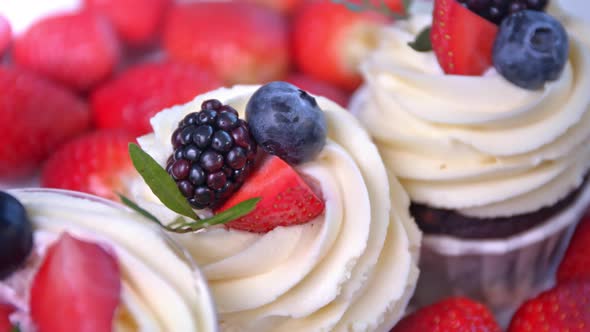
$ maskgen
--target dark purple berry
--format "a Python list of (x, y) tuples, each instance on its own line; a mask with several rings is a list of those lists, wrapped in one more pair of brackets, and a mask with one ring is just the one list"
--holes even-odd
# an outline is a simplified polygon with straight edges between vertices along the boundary
[(224, 163), (224, 157), (220, 154), (216, 152), (212, 151), (207, 151), (201, 155), (200, 162), (200, 166), (207, 172), (215, 172), (221, 169)]
[(548, 0), (458, 0), (460, 3), (473, 12), (486, 19), (498, 25), (510, 14), (525, 10), (543, 11), (548, 4)]
[(219, 114), (219, 115), (216, 122), (217, 122), (217, 126), (221, 129), (227, 131), (229, 131), (235, 128), (239, 125), (239, 121), (238, 117), (234, 114), (230, 112), (226, 112)]
[(183, 196), (188, 197), (192, 197), (194, 194), (194, 187), (192, 183), (188, 180), (184, 180), (177, 183), (178, 187), (183, 195)]
[(231, 149), (233, 145), (233, 141), (231, 136), (227, 132), (222, 130), (223, 131), (217, 131), (213, 136), (211, 143), (212, 148), (220, 152), (227, 152)]
[(218, 100), (207, 100), (202, 104), (203, 110), (185, 116), (171, 138), (174, 149), (174, 153), (169, 159), (166, 170), (175, 179), (180, 190), (194, 208), (214, 208), (220, 206), (245, 180), (255, 162), (257, 145), (250, 133), (248, 123), (238, 118), (238, 112), (232, 107), (228, 105), (222, 105)]
[(207, 176), (207, 185), (210, 189), (217, 190), (221, 189), (226, 184), (227, 180), (226, 174), (222, 171), (212, 173)]
[(182, 180), (187, 178), (189, 174), (190, 164), (190, 162), (186, 160), (182, 159), (178, 160), (176, 160), (173, 164), (171, 170), (171, 174), (174, 178), (176, 180)]
[(0, 191), (0, 280), (4, 279), (10, 275), (23, 265), (32, 250), (33, 242), (33, 229), (24, 207), (16, 198), (4, 192)]
[(203, 102), (201, 106), (202, 110), (218, 110), (223, 106), (221, 102), (218, 100), (214, 99), (210, 99)]
[(214, 131), (212, 127), (208, 125), (202, 125), (198, 127), (197, 127), (195, 131), (194, 130), (193, 140), (197, 147), (201, 148), (202, 149), (207, 147), (210, 145), (212, 136), (213, 136)]
[(200, 112), (199, 112), (197, 117), (198, 119), (199, 124), (206, 124), (211, 125), (215, 124), (217, 117), (217, 111), (213, 110), (204, 110)]

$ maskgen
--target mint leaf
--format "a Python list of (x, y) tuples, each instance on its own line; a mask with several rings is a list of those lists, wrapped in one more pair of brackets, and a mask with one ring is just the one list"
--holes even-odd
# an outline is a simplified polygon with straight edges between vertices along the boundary
[(408, 14), (412, 3), (412, 0), (402, 0), (402, 2), (404, 13)]
[(127, 206), (145, 217), (150, 220), (153, 221), (163, 227), (165, 227), (156, 217), (146, 210), (142, 208), (136, 203), (122, 194), (121, 193), (117, 193), (118, 196), (123, 204)]
[(386, 16), (391, 17), (395, 19), (404, 19), (408, 18), (407, 13), (412, 0), (403, 0), (404, 14), (402, 14), (395, 12), (386, 4), (384, 0), (351, 0), (353, 1), (345, 0), (330, 0), (334, 3), (343, 5), (349, 10), (355, 12), (370, 11), (374, 11)]
[(409, 42), (408, 45), (413, 49), (419, 52), (427, 52), (432, 50), (432, 46), (430, 37), (431, 31), (431, 27), (429, 26), (425, 28), (416, 36), (416, 38), (413, 42)]
[(160, 200), (163, 204), (171, 210), (177, 213), (196, 220), (199, 219), (198, 217), (184, 196), (182, 195), (173, 179), (153, 158), (134, 143), (129, 143), (129, 152), (133, 165), (153, 192)]
[(190, 223), (179, 223), (178, 220), (169, 225), (166, 229), (179, 233), (193, 232), (206, 227), (215, 225), (224, 224), (242, 217), (252, 212), (256, 207), (261, 198), (252, 198), (247, 200), (246, 200), (239, 203), (229, 209), (219, 213), (209, 218), (199, 220), (198, 222)]

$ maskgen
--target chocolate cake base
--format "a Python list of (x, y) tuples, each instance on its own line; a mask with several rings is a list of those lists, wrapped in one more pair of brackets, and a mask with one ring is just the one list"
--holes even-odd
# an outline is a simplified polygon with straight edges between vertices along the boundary
[(534, 212), (507, 217), (491, 218), (479, 218), (462, 215), (458, 211), (435, 208), (426, 205), (412, 202), (410, 209), (412, 215), (415, 219), (420, 229), (426, 234), (433, 234), (448, 235), (460, 238), (469, 239), (485, 239), (504, 238), (521, 233), (541, 224), (560, 212), (568, 208), (576, 199), (588, 181), (588, 176), (586, 176), (582, 184), (567, 196), (552, 206), (545, 207)]

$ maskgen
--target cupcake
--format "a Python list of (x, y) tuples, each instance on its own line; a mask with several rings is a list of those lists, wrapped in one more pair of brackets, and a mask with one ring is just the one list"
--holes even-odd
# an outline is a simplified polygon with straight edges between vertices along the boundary
[(368, 130), (378, 146), (388, 170), (397, 176), (411, 198), (411, 212), (424, 234), (420, 267), (422, 271), (414, 303), (420, 307), (447, 295), (468, 295), (489, 305), (504, 323), (521, 302), (552, 283), (554, 270), (575, 225), (590, 201), (590, 194), (586, 184), (590, 158), (588, 142), (590, 138), (590, 50), (575, 32), (568, 34), (556, 19), (542, 12), (542, 8), (470, 8), (454, 0), (436, 0), (433, 6), (422, 3), (414, 9), (411, 18), (384, 29), (381, 34), (380, 45), (362, 64), (365, 83), (353, 97), (350, 108)]
[[(221, 331), (388, 331), (401, 317), (414, 290), (418, 272), (416, 266), (421, 235), (409, 214), (409, 199), (394, 176), (389, 176), (375, 146), (355, 118), (335, 103), (325, 98), (312, 96), (288, 83), (273, 82), (263, 86), (240, 86), (219, 89), (196, 97), (192, 102), (163, 110), (151, 120), (154, 132), (138, 139), (139, 144), (157, 163), (168, 170), (186, 199), (200, 216), (209, 217), (253, 197), (260, 199), (252, 212), (222, 225), (212, 226), (184, 234), (172, 233), (175, 239), (185, 245), (205, 274), (215, 299)], [(167, 208), (142, 179), (138, 178), (129, 189), (135, 202), (166, 224), (178, 219), (178, 214)], [(220, 154), (223, 162), (218, 168), (211, 161), (211, 153)], [(182, 174), (182, 165), (188, 158), (190, 172)]]
[(217, 331), (215, 310), (206, 283), (188, 256), (178, 245), (163, 234), (160, 228), (118, 204), (88, 195), (66, 191), (41, 189), (0, 191), (0, 236), (3, 253), (0, 257), (0, 328), (8, 324), (24, 332), (40, 331)]

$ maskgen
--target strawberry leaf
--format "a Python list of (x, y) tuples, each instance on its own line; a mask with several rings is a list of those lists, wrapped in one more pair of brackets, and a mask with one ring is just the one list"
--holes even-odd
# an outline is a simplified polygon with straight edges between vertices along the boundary
[(431, 31), (431, 27), (429, 26), (425, 28), (415, 37), (417, 38), (413, 41), (408, 43), (410, 47), (418, 52), (428, 52), (433, 50), (432, 45), (430, 37)]
[(171, 210), (181, 215), (197, 220), (199, 219), (195, 212), (180, 191), (172, 178), (153, 158), (134, 143), (129, 143), (129, 153), (134, 166), (155, 195), (159, 198), (162, 203)]

